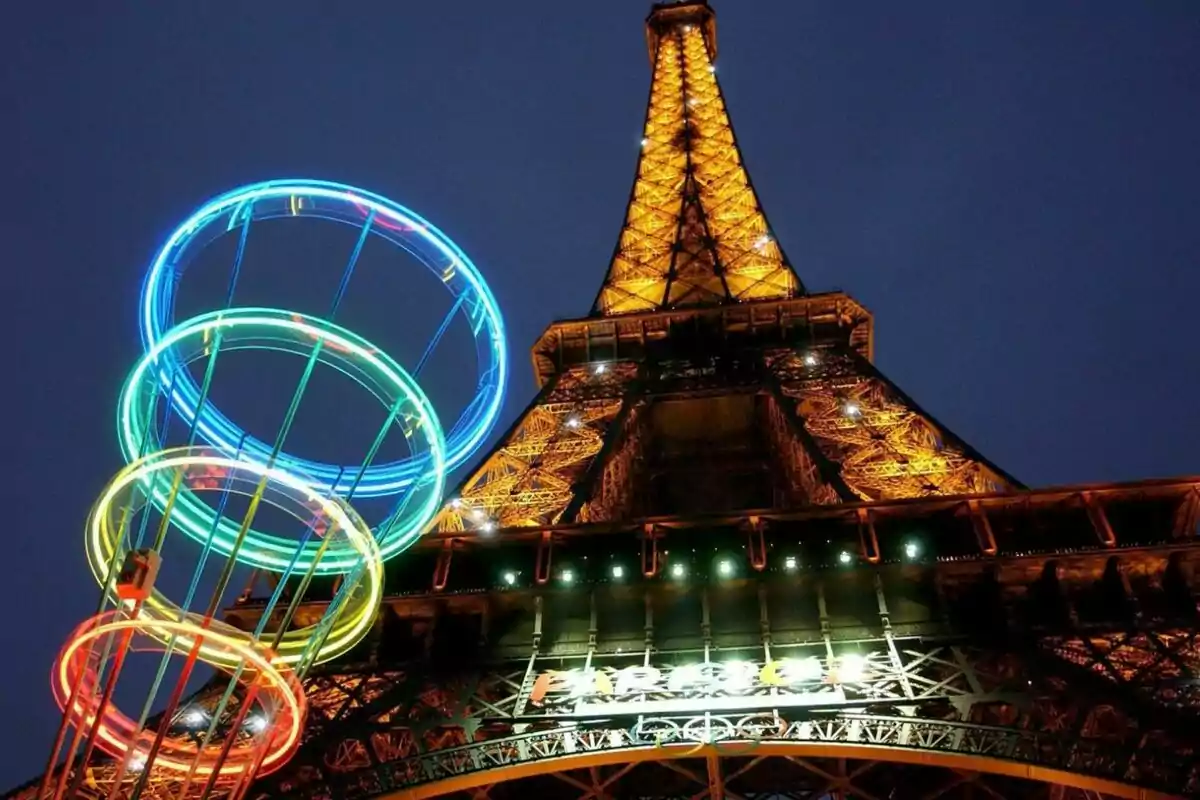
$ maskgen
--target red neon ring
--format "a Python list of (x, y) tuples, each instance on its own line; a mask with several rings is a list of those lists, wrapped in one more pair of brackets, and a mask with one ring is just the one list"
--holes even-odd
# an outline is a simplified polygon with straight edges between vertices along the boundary
[[(222, 632), (230, 627), (212, 620), (207, 627), (189, 619), (178, 621), (157, 621), (138, 618), (116, 619), (117, 611), (90, 618), (74, 630), (55, 661), (51, 683), (56, 702), (78, 728), (97, 724), (97, 746), (113, 758), (124, 758), (128, 752), (148, 754), (157, 733), (153, 730), (139, 729), (138, 724), (110, 703), (97, 721), (98, 677), (94, 643), (104, 635), (148, 631), (165, 641), (172, 635), (183, 635), (223, 646), (243, 657), (247, 678), (266, 685), (260, 687), (256, 698), (273, 719), (260, 740), (255, 736), (232, 746), (224, 760), (220, 758), (225, 741), (212, 741), (201, 751), (195, 742), (165, 736), (152, 766), (187, 775), (195, 764), (195, 776), (209, 776), (215, 771), (222, 777), (235, 777), (259, 763), (257, 775), (265, 775), (284, 766), (298, 748), (307, 711), (307, 698), (293, 671), (276, 666), (274, 654), (263, 645), (248, 641), (243, 634)], [(83, 678), (71, 710), (65, 712), (74, 685)], [(152, 647), (163, 649), (156, 640)]]

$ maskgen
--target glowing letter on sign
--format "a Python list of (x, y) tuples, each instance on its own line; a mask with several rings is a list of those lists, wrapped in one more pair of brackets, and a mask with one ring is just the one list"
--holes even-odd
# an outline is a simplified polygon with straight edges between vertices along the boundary
[(759, 671), (753, 663), (737, 661), (723, 664), (724, 672), (723, 688), (729, 691), (744, 691), (751, 688)]
[(668, 681), (668, 691), (678, 693), (691, 689), (703, 687), (707, 682), (702, 665), (695, 664), (676, 667), (670, 673)]
[(622, 670), (619, 674), (616, 690), (617, 696), (635, 693), (653, 691), (661, 676), (660, 672), (657, 668), (646, 666), (644, 667), (629, 667)]

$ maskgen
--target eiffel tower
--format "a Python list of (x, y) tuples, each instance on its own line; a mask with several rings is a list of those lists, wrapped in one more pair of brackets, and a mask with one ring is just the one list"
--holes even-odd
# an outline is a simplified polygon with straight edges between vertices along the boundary
[[(645, 26), (653, 79), (636, 176), (621, 233), (590, 316), (552, 324), (531, 351), (540, 392), (448, 502), (421, 544), (390, 565), (390, 591), (372, 637), (347, 658), (308, 677), (310, 714), (303, 747), (288, 766), (251, 787), (251, 798), (705, 798), (1146, 798), (1200, 793), (1197, 570), (1200, 481), (1182, 480), (1030, 490), (956, 436), (873, 366), (872, 314), (845, 293), (809, 293), (774, 237), (744, 165), (715, 73), (716, 16), (705, 0), (654, 5)], [(89, 770), (84, 791), (99, 798), (126, 794), (101, 765)], [(250, 628), (264, 602), (249, 596), (229, 613), (230, 622)], [(150, 781), (149, 797), (175, 797), (170, 781)]]

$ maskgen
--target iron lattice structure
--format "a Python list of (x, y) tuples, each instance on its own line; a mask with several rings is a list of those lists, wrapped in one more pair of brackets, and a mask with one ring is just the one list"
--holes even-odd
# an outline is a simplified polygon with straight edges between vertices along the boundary
[[(372, 637), (343, 661), (308, 677), (311, 718), (297, 759), (251, 789), (254, 798), (727, 798), (1180, 797), (1200, 793), (1198, 599), (1200, 480), (1028, 490), (938, 422), (872, 365), (872, 315), (846, 294), (807, 294), (768, 227), (742, 162), (713, 69), (716, 46), (714, 14), (705, 2), (655, 5), (646, 25), (653, 75), (642, 156), (618, 245), (591, 316), (553, 324), (532, 349), (540, 393), (447, 503), (420, 545), (389, 566), (389, 594)], [(95, 797), (123, 797), (128, 787), (96, 767), (84, 782)], [(255, 624), (264, 602), (249, 594), (228, 616), (241, 627)], [(322, 598), (314, 595), (296, 625), (319, 616)], [(150, 781), (153, 796), (175, 797), (169, 781)]]
[(715, 73), (715, 23), (711, 12), (695, 13), (696, 9), (662, 7), (648, 20), (647, 37), (654, 73), (637, 172), (624, 224), (608, 273), (594, 307), (594, 313), (621, 314), (650, 310), (794, 296), (803, 288), (772, 235), (745, 169)]

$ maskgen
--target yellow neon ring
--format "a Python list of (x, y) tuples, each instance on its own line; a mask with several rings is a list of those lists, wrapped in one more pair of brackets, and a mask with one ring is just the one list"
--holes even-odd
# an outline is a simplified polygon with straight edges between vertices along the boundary
[[(158, 472), (199, 467), (255, 476), (255, 484), (265, 477), (268, 487), (276, 490), (262, 500), (302, 520), (301, 514), (318, 512), (331, 523), (325, 537), (341, 534), (362, 558), (360, 568), (347, 575), (344, 590), (350, 593), (338, 613), (320, 650), (314, 655), (306, 652), (322, 623), (285, 632), (275, 649), (277, 662), (291, 666), (308, 659), (314, 664), (330, 661), (352, 649), (370, 631), (383, 595), (383, 563), (380, 551), (369, 527), (350, 506), (340, 499), (323, 496), (301, 478), (287, 471), (254, 462), (231, 458), (202, 447), (180, 447), (154, 453), (128, 464), (109, 482), (94, 505), (87, 522), (85, 547), (90, 567), (100, 586), (104, 586), (113, 555), (120, 564), (127, 553), (122, 517), (127, 515), (129, 495), (138, 488), (145, 491), (156, 482), (151, 477)], [(156, 622), (175, 622), (196, 616), (185, 613), (155, 588), (143, 604), (138, 619)], [(236, 669), (242, 661), (221, 648), (214, 648), (202, 643), (198, 657), (211, 665), (227, 669)], [(172, 649), (176, 652), (190, 652), (195, 640), (179, 634)], [(298, 509), (285, 508), (275, 495), (298, 505)], [(113, 588), (109, 589), (114, 602), (120, 603)]]
[(181, 773), (188, 773), (195, 762), (197, 775), (206, 776), (215, 771), (226, 777), (253, 768), (261, 756), (260, 775), (279, 769), (291, 758), (299, 744), (307, 710), (306, 696), (294, 672), (279, 669), (267, 648), (242, 636), (240, 631), (213, 620), (207, 629), (193, 621), (168, 622), (139, 619), (116, 619), (113, 611), (87, 620), (75, 630), (60, 652), (53, 671), (52, 687), (58, 704), (79, 728), (98, 724), (98, 746), (112, 757), (122, 758), (131, 750), (144, 755), (150, 751), (157, 732), (142, 727), (110, 704), (97, 719), (94, 691), (80, 692), (69, 711), (67, 707), (74, 686), (82, 670), (85, 687), (90, 680), (94, 689), (97, 676), (92, 664), (93, 648), (81, 653), (80, 648), (102, 636), (132, 629), (160, 642), (172, 638), (201, 638), (209, 648), (220, 647), (228, 650), (237, 662), (245, 664), (255, 680), (266, 681), (264, 703), (274, 722), (260, 746), (235, 745), (223, 759), (224, 742), (211, 743), (200, 751), (193, 741), (164, 738), (154, 761), (154, 767)]

